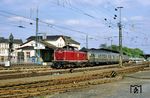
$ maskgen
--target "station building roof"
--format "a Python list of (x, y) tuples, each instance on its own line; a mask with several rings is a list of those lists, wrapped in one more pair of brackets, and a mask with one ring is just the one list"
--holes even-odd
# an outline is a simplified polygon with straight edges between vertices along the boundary
[[(9, 39), (5, 39), (4, 37), (0, 37), (0, 43), (9, 43)], [(14, 42), (12, 43), (18, 44), (22, 44), (23, 43), (21, 39), (14, 39)]]
[[(38, 39), (45, 40), (55, 41), (59, 38), (62, 37), (67, 45), (68, 43), (71, 44), (76, 44), (80, 45), (80, 43), (74, 40), (70, 37), (62, 35), (52, 35), (50, 36), (46, 36), (45, 38), (42, 36), (38, 36), (37, 35)], [(36, 40), (36, 36), (31, 36), (26, 39), (28, 40)]]
[[(43, 44), (47, 47), (51, 49), (56, 49), (57, 47), (47, 42), (43, 41), (39, 41), (39, 43)], [(25, 46), (23, 47), (17, 49), (30, 50), (34, 50), (34, 46)], [(22, 44), (22, 45), (27, 43), (31, 41), (32, 41), (31, 39), (30, 41), (26, 41), (28, 42)]]

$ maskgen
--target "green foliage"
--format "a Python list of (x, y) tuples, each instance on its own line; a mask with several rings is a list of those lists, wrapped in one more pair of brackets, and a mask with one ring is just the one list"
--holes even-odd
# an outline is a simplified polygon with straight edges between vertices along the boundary
[(106, 44), (102, 44), (98, 47), (103, 48), (107, 48), (107, 45)]
[[(124, 53), (130, 57), (142, 57), (143, 53), (143, 51), (138, 48), (132, 49), (133, 48), (123, 47), (122, 49), (123, 53)], [(115, 51), (119, 51), (119, 46), (115, 45), (111, 45), (113, 46), (108, 46), (107, 49), (111, 49)]]

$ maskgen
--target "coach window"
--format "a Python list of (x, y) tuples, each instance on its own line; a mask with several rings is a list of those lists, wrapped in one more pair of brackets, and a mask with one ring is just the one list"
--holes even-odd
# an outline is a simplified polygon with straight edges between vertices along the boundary
[(95, 55), (93, 54), (90, 55), (93, 57), (95, 57)]
[(105, 55), (103, 55), (103, 59), (105, 59)]
[(111, 59), (111, 55), (109, 55), (109, 59)]
[(106, 59), (108, 59), (108, 55), (105, 55)]
[(117, 56), (115, 55), (113, 56), (116, 61), (117, 57)]
[(98, 57), (101, 58), (101, 55), (99, 53)]
[(119, 59), (119, 56), (117, 54), (116, 59)]
[(104, 57), (103, 53), (102, 55), (101, 55), (103, 59)]
[(115, 59), (115, 57), (116, 56), (112, 55), (112, 59)]

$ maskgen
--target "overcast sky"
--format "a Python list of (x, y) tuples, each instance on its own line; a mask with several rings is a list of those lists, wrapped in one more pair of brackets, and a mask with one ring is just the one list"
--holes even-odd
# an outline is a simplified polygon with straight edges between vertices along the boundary
[[(66, 35), (71, 37), (77, 41), (81, 43), (81, 47), (86, 46), (86, 34), (88, 34), (88, 42), (90, 47), (98, 48), (102, 44), (106, 44), (108, 45), (113, 44), (118, 45), (118, 29), (117, 24), (119, 20), (119, 11), (115, 11), (115, 8), (120, 6), (124, 7), (122, 10), (122, 14), (123, 36), (123, 46), (127, 46), (133, 48), (138, 48), (142, 49), (146, 53), (150, 53), (150, 38), (149, 40), (150, 32), (150, 27), (149, 29), (150, 23), (150, 0), (0, 0), (0, 36), (8, 38), (11, 32), (15, 36), (13, 37), (25, 40), (27, 37), (35, 35), (35, 19), (37, 15), (37, 7), (38, 9), (38, 16), (40, 20), (39, 25), (39, 33), (45, 33), (48, 35)], [(114, 19), (114, 15), (117, 15), (116, 19)], [(18, 26), (24, 27), (20, 29)], [(104, 20), (106, 17), (107, 21)]]

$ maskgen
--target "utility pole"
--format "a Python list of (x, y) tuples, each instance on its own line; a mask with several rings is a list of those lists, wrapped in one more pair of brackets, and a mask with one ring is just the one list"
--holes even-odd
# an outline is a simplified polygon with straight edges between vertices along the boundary
[[(119, 9), (119, 20), (118, 24), (119, 32), (119, 66), (122, 67), (123, 66), (122, 62), (123, 64), (122, 60), (123, 56), (122, 47), (122, 27), (121, 16), (122, 18), (121, 13), (121, 9), (124, 7), (119, 7), (115, 8), (115, 11), (118, 11)], [(118, 18), (117, 17), (117, 15), (114, 15), (114, 19)], [(107, 18), (104, 18), (105, 21), (108, 21)], [(111, 27), (110, 25), (109, 27)]]
[(38, 53), (38, 20), (39, 22), (38, 14), (38, 10), (37, 8), (37, 12), (36, 23), (36, 49), (35, 53), (36, 57), (36, 62), (37, 64), (39, 60)]
[(86, 49), (88, 49), (88, 34), (86, 34)]
[(122, 62), (123, 64), (122, 59), (123, 54), (122, 49), (122, 29), (121, 16), (121, 9), (124, 7), (117, 7), (119, 10), (119, 21), (118, 25), (119, 29), (119, 64), (121, 68), (123, 66)]
[(111, 49), (112, 51), (112, 47), (113, 39), (111, 39)]

